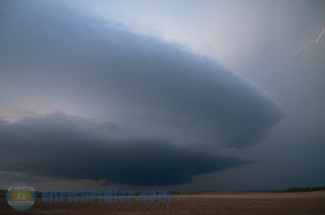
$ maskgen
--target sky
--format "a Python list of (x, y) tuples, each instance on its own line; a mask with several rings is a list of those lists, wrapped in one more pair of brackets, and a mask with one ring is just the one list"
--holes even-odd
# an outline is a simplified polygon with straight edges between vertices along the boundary
[(37, 189), (63, 189), (83, 187), (93, 189), (116, 187), (123, 189), (159, 189), (183, 191), (215, 190), (220, 191), (265, 190), (304, 186), (324, 186), (325, 176), (325, 111), (325, 13), (325, 3), (321, 1), (288, 0), (284, 1), (235, 0), (193, 1), (144, 1), (58, 0), (54, 1), (29, 0), (25, 1), (0, 1), (0, 189), (6, 189), (17, 180), (27, 182)]

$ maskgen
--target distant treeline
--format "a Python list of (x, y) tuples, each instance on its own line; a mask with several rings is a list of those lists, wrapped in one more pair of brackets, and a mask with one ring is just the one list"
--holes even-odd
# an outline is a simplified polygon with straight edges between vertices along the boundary
[(314, 191), (318, 191), (325, 190), (325, 186), (320, 187), (318, 186), (316, 187), (295, 187), (289, 188), (286, 190), (284, 191), (289, 192), (305, 192)]

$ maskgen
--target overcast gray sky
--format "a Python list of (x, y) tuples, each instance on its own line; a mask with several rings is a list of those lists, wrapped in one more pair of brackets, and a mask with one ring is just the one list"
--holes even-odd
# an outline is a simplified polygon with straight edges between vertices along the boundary
[(321, 1), (261, 1), (257, 0), (237, 1), (72, 1), (0, 1), (0, 162), (1, 188), (5, 189), (17, 180), (29, 182), (32, 186), (44, 189), (53, 188), (117, 186), (121, 188), (187, 190), (244, 190), (281, 189), (297, 186), (325, 186), (325, 134), (325, 42), (324, 28), (325, 24), (325, 4)]

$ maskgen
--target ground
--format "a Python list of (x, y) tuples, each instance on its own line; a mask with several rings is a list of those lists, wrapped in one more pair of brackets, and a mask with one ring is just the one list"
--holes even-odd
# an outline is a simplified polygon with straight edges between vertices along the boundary
[(283, 214), (288, 215), (292, 214), (297, 215), (325, 214), (325, 191), (319, 191), (315, 192), (289, 193), (223, 193), (211, 194), (189, 195), (179, 195), (173, 196), (171, 202), (146, 202), (148, 203), (136, 202), (134, 198), (130, 203), (114, 203), (98, 202), (95, 198), (95, 203), (68, 203), (67, 201), (63, 203), (46, 203), (42, 202), (41, 198), (37, 198), (33, 206), (26, 211), (18, 212), (11, 208), (8, 204), (5, 198), (0, 198), (0, 215), (21, 214), (31, 215), (52, 214), (58, 215), (65, 214), (110, 215), (133, 215), (158, 214), (181, 215), (193, 215), (220, 214), (224, 215), (233, 214), (244, 215), (242, 214), (270, 215)]

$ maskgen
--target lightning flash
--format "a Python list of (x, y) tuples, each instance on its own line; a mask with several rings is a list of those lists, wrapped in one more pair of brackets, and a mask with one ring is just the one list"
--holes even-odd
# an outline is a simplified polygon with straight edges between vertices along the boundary
[(314, 43), (324, 43), (321, 41), (319, 41), (321, 37), (324, 33), (324, 29), (322, 26), (322, 31), (318, 37), (316, 41), (310, 41), (305, 44), (305, 46), (297, 50), (295, 55), (297, 55), (300, 51), (305, 49), (305, 51), (306, 49), (308, 53), (308, 49), (307, 48), (309, 44)]

